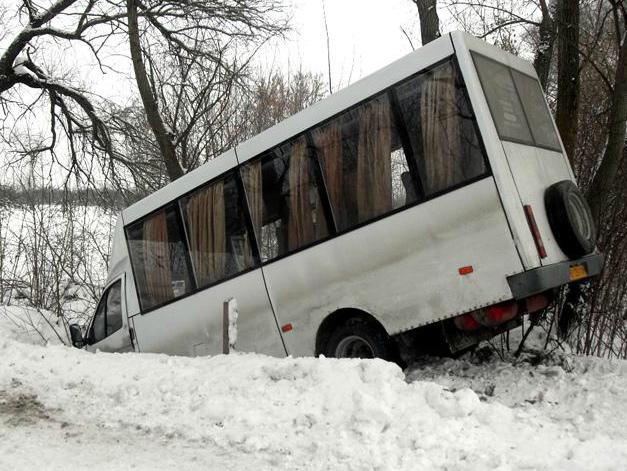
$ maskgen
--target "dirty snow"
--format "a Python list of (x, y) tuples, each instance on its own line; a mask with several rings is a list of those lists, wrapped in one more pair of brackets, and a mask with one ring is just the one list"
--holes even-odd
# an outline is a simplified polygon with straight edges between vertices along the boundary
[(424, 361), (404, 372), (395, 365), (378, 360), (278, 359), (249, 354), (195, 358), (183, 358), (149, 354), (93, 354), (59, 345), (32, 345), (42, 339), (16, 336), (15, 323), (0, 322), (0, 469), (76, 470), (255, 469), (325, 470), (330, 469), (369, 470), (464, 469), (562, 469), (566, 470), (627, 469), (627, 362), (557, 355), (537, 365), (490, 360), (482, 362), (473, 359)]

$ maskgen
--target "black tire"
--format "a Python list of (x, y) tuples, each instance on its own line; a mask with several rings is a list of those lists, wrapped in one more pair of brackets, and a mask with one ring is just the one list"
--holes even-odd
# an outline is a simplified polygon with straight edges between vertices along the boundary
[(576, 185), (571, 180), (565, 180), (554, 184), (545, 191), (545, 205), (550, 226), (557, 242), (564, 253), (571, 259), (578, 258), (593, 252), (596, 244), (596, 230), (588, 204)]
[(333, 331), (329, 337), (324, 350), (324, 355), (328, 357), (343, 358), (379, 358), (390, 361), (397, 361), (398, 355), (394, 344), (382, 327), (359, 317), (350, 317), (339, 324)]

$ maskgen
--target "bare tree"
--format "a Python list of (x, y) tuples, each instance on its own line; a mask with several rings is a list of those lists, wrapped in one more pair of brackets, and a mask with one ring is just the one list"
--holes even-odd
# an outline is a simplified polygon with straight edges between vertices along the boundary
[[(115, 141), (110, 134), (102, 108), (102, 100), (80, 84), (80, 78), (68, 67), (49, 66), (46, 58), (52, 48), (81, 45), (89, 51), (103, 72), (114, 70), (114, 61), (109, 61), (103, 51), (113, 38), (130, 40), (134, 69), (143, 103), (163, 161), (171, 179), (182, 173), (176, 146), (178, 136), (166, 124), (158, 112), (165, 105), (159, 102), (146, 67), (148, 46), (154, 50), (195, 61), (201, 66), (221, 69), (223, 74), (237, 75), (239, 68), (232, 68), (234, 58), (253, 54), (257, 46), (269, 37), (281, 33), (287, 27), (279, 0), (215, 0), (209, 3), (183, 0), (58, 0), (45, 7), (29, 0), (22, 0), (16, 11), (24, 26), (15, 23), (11, 39), (6, 50), (0, 55), (0, 106), (6, 111), (2, 136), (5, 142), (13, 141), (18, 130), (29, 133), (28, 125), (15, 126), (15, 122), (40, 116), (42, 108), (49, 112), (47, 135), (38, 140), (41, 144), (27, 150), (35, 153), (50, 152), (66, 170), (82, 172), (87, 179), (93, 174), (82, 159), (85, 155), (107, 157), (109, 164), (101, 169), (106, 173), (115, 172), (115, 166), (129, 167), (133, 163), (115, 148)], [(56, 152), (58, 148), (64, 149), (60, 156)], [(24, 88), (33, 92), (24, 94)]]
[(323, 98), (325, 94), (325, 89), (321, 76), (300, 71), (288, 76), (275, 71), (263, 76), (258, 76), (250, 88), (251, 95), (246, 106), (247, 111), (245, 120), (249, 123), (249, 129), (245, 132), (247, 137), (257, 134)]
[(557, 6), (558, 12), (559, 29), (558, 40), (558, 70), (557, 101), (555, 119), (568, 157), (573, 165), (575, 158), (575, 149), (577, 142), (578, 118), (579, 82), (579, 0), (558, 0)]
[[(250, 44), (259, 44), (269, 38), (285, 31), (286, 23), (270, 16), (281, 10), (279, 3), (274, 0), (222, 0), (209, 3), (168, 0), (152, 5), (142, 3), (138, 0), (127, 0), (129, 44), (136, 80), (150, 127), (153, 132), (171, 180), (180, 177), (184, 171), (180, 161), (188, 160), (186, 156), (177, 156), (177, 143), (185, 142), (185, 137), (207, 108), (204, 98), (213, 82), (198, 90), (199, 94), (194, 100), (200, 100), (200, 106), (196, 105), (196, 111), (187, 128), (179, 131), (167, 126), (160, 110), (166, 104), (158, 102), (157, 83), (151, 83), (144, 58), (148, 49), (142, 47), (140, 36), (139, 13), (144, 21), (144, 36), (158, 38), (162, 49), (180, 59), (183, 75), (194, 73), (195, 65), (213, 72), (215, 76), (229, 80), (237, 80), (241, 67), (229, 57), (238, 41), (245, 41)], [(183, 94), (177, 93), (176, 99), (186, 98)], [(156, 38), (150, 47), (156, 48)], [(188, 89), (182, 87), (179, 91)]]
[(617, 17), (622, 17), (623, 26), (616, 25), (617, 35), (620, 39), (620, 46), (614, 80), (613, 92), (611, 96), (611, 106), (607, 124), (607, 143), (599, 166), (588, 192), (588, 200), (594, 217), (598, 224), (601, 220), (601, 213), (603, 206), (616, 182), (616, 177), (619, 173), (619, 169), (624, 157), (627, 114), (627, 17), (624, 3), (612, 0), (612, 7)]
[[(45, 55), (40, 51), (53, 44), (61, 42), (85, 44), (95, 55), (106, 39), (89, 36), (90, 32), (112, 19), (106, 15), (95, 15), (95, 0), (79, 6), (78, 0), (58, 0), (45, 9), (28, 0), (24, 0), (18, 11), (19, 17), (25, 17), (26, 25), (12, 35), (6, 48), (0, 56), (0, 106), (4, 111), (4, 131), (9, 132), (14, 129), (14, 122), (25, 116), (32, 118), (39, 103), (46, 98), (49, 115), (49, 135), (28, 152), (54, 152), (63, 134), (68, 139), (70, 158), (69, 169), (76, 170), (79, 155), (84, 143), (90, 144), (94, 152), (112, 153), (111, 142), (108, 132), (94, 105), (92, 96), (77, 83), (73, 84), (66, 79), (71, 74), (64, 70), (53, 71), (45, 65)], [(4, 31), (5, 39), (12, 33)], [(9, 109), (17, 109), (14, 114), (9, 113)], [(24, 88), (33, 92), (23, 94)], [(10, 141), (11, 137), (4, 135), (5, 139)], [(7, 22), (7, 14), (3, 19)]]
[(541, 20), (538, 25), (538, 35), (539, 39), (534, 60), (534, 66), (538, 75), (542, 87), (546, 90), (550, 71), (556, 35), (557, 35), (556, 26), (554, 18), (555, 14), (556, 0), (550, 0), (547, 4), (547, 0), (539, 0), (541, 15)]
[(419, 15), (421, 34), (422, 45), (425, 45), (441, 36), (439, 17), (437, 11), (437, 0), (412, 0), (418, 9)]
[[(151, 82), (155, 84), (155, 90), (163, 106), (160, 110), (161, 115), (169, 127), (175, 130), (175, 144), (180, 149), (181, 161), (186, 169), (191, 170), (256, 134), (312, 104), (325, 96), (325, 87), (320, 75), (299, 71), (287, 75), (277, 71), (264, 72), (252, 69), (234, 82), (230, 78), (216, 79), (212, 71), (204, 70), (210, 76), (205, 80), (203, 74), (188, 75), (186, 63), (168, 65), (160, 61), (161, 68), (151, 68)], [(142, 169), (133, 175), (134, 184), (140, 191), (149, 192), (163, 185), (164, 178), (160, 164), (159, 150), (151, 137), (151, 133), (142, 110), (136, 105), (112, 112), (111, 129), (130, 160), (138, 160), (136, 169)], [(212, 88), (205, 88), (210, 81), (214, 84)]]

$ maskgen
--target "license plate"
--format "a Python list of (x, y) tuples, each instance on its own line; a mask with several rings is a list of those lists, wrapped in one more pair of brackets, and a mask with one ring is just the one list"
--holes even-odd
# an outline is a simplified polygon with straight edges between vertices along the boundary
[(588, 276), (588, 273), (586, 268), (585, 265), (577, 264), (579, 265), (574, 265), (570, 267), (569, 268), (570, 281), (578, 280), (584, 278)]

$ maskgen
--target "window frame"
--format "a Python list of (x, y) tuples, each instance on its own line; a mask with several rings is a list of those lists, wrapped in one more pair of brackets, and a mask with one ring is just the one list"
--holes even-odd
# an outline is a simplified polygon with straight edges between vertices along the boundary
[[(253, 157), (235, 165), (224, 172), (190, 189), (124, 226), (125, 240), (128, 248), (128, 228), (150, 217), (170, 205), (174, 205), (182, 232), (182, 239), (185, 245), (188, 268), (194, 286), (189, 292), (146, 309), (139, 304), (140, 314), (144, 315), (218, 285), (323, 243), (424, 203), (492, 176), (493, 174), (487, 151), (468, 90), (467, 84), (456, 54), (452, 54), (364, 98), (339, 112), (320, 121), (298, 133), (292, 135), (288, 138), (262, 150)], [(311, 150), (314, 169), (314, 174), (329, 232), (327, 236), (265, 261), (261, 260), (259, 242), (252, 218), (248, 195), (240, 171), (242, 167), (264, 159), (270, 159), (273, 150), (293, 141), (301, 136), (305, 136), (308, 148), (313, 145), (312, 131), (326, 124), (347, 112), (355, 109), (384, 93), (389, 98), (394, 125), (399, 127), (399, 136), (417, 196), (416, 201), (391, 210), (368, 220), (358, 223), (340, 231), (337, 226), (325, 179), (321, 160), (314, 148)], [(482, 174), (426, 196), (423, 185), (424, 178), (415, 160), (411, 143), (406, 147), (407, 130), (404, 124), (398, 120), (402, 115), (394, 89), (399, 86), (450, 61), (456, 75), (457, 85), (468, 105), (474, 129), (482, 156), (485, 170)], [(246, 225), (250, 240), (254, 264), (248, 269), (199, 288), (196, 283), (189, 252), (189, 243), (182, 214), (181, 201), (201, 188), (226, 178), (232, 174), (235, 178), (242, 198), (243, 196)], [(131, 262), (131, 267), (135, 289), (139, 293), (134, 266)]]
[[(552, 114), (546, 100), (546, 96), (542, 87), (537, 78), (529, 74), (513, 68), (488, 56), (475, 51), (470, 51), (473, 64), (478, 78), (482, 93), (490, 111), (490, 116), (498, 136), (501, 141), (511, 142), (527, 146), (539, 148), (555, 152), (564, 153), (561, 144), (561, 139)], [(502, 66), (506, 69), (511, 79), (516, 95), (521, 107), (522, 114), (530, 134), (531, 142), (519, 139), (507, 137), (502, 137), (497, 126), (493, 107), (485, 91), (485, 87), (475, 59), (476, 55), (482, 58)], [(557, 138), (558, 147), (553, 147), (537, 143), (533, 133), (532, 127), (521, 96), (519, 88), (513, 75), (512, 70), (535, 81), (540, 88), (544, 102)]]

